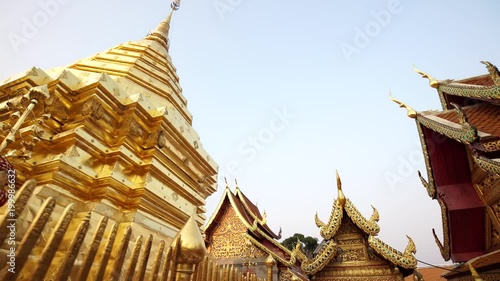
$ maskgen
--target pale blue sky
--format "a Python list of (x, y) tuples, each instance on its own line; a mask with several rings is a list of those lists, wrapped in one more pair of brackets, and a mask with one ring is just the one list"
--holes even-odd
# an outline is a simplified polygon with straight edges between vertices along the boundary
[[(198, 1), (183, 0), (180, 9), (174, 16), (170, 35), (171, 43), (170, 53), (178, 72), (189, 109), (194, 116), (194, 127), (200, 135), (204, 147), (220, 165), (219, 192), (208, 199), (208, 217), (218, 202), (224, 187), (222, 178), (226, 176), (234, 189), (234, 178), (238, 179), (241, 189), (267, 213), (270, 225), (276, 230), (282, 226), (284, 238), (298, 232), (319, 237), (313, 218), (316, 211), (326, 221), (336, 193), (334, 169), (339, 169), (345, 193), (368, 218), (371, 214), (371, 203), (380, 210), (381, 240), (402, 251), (407, 244), (406, 233), (415, 239), (418, 259), (438, 264), (443, 262), (433, 241), (431, 228), (442, 234), (439, 204), (428, 197), (417, 176), (416, 170), (425, 171), (415, 124), (406, 114), (388, 99), (388, 91), (417, 110), (440, 109), (438, 95), (425, 80), (411, 70), (413, 65), (439, 79), (461, 78), (488, 73), (480, 61), (485, 59), (500, 66), (498, 30), (500, 3), (496, 1), (319, 1), (208, 0)], [(26, 0), (0, 2), (0, 80), (34, 66), (45, 69), (68, 64), (121, 43), (141, 39), (168, 14), (169, 1), (124, 1)], [(32, 34), (22, 34), (27, 22), (36, 23), (37, 31)], [(41, 3), (57, 3), (49, 14)], [(276, 118), (284, 111), (291, 116), (284, 121)], [(12, 36), (22, 36), (25, 40), (12, 43)], [(341, 46), (355, 52), (347, 56)], [(389, 182), (387, 176), (397, 177), (398, 181)]]

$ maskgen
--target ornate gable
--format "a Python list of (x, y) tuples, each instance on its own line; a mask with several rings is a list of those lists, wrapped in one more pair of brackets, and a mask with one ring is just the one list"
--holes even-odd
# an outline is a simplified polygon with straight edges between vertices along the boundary
[[(240, 219), (232, 206), (228, 205), (222, 212), (223, 212), (219, 220), (218, 224), (214, 229), (210, 239), (210, 244), (208, 248), (208, 251), (213, 254), (216, 259), (241, 259), (245, 258), (248, 250), (247, 241), (248, 241), (247, 234), (247, 228)], [(261, 257), (265, 256), (265, 253), (256, 247), (254, 251), (256, 256)]]
[(293, 263), (297, 259), (301, 261), (301, 270), (306, 274), (316, 280), (353, 280), (353, 278), (361, 278), (365, 280), (402, 280), (403, 276), (411, 274), (416, 267), (417, 261), (413, 255), (416, 251), (413, 241), (408, 237), (409, 243), (403, 254), (375, 237), (379, 231), (379, 227), (377, 223), (379, 216), (375, 207), (373, 214), (369, 220), (362, 216), (351, 201), (345, 197), (342, 191), (340, 179), (337, 173), (338, 197), (334, 202), (328, 223), (324, 223), (316, 216), (316, 224), (320, 229), (320, 234), (323, 238), (320, 249), (313, 258), (309, 259), (302, 252), (299, 245), (293, 252), (289, 263)]

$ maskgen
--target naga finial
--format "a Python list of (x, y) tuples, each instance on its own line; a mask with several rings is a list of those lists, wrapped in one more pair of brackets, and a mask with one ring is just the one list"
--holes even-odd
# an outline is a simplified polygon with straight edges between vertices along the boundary
[(412, 239), (407, 234), (406, 236), (408, 239), (409, 240), (406, 248), (404, 252), (404, 255), (408, 255), (415, 254), (416, 252), (416, 247)]
[(500, 86), (500, 72), (496, 66), (491, 63), (487, 61), (481, 61), (482, 64), (486, 65), (486, 66), (491, 77), (491, 78), (496, 86)]
[(398, 107), (405, 108), (407, 111), (407, 116), (413, 119), (415, 119), (417, 116), (417, 112), (412, 108), (404, 103), (400, 101), (395, 99), (392, 95), (390, 91), (389, 93), (389, 98), (394, 102), (400, 106)]
[(462, 127), (462, 130), (467, 133), (463, 136), (466, 138), (461, 138), (461, 142), (465, 143), (470, 144), (474, 142), (479, 138), (477, 130), (477, 128), (468, 122), (468, 120), (467, 116), (463, 110), (457, 104), (453, 103), (450, 104), (455, 108), (459, 122)]
[(341, 180), (337, 169), (336, 172), (336, 177), (338, 192), (338, 198), (339, 202), (343, 208), (345, 205), (346, 199), (343, 193), (342, 189)]
[(422, 78), (425, 78), (429, 80), (429, 85), (434, 88), (436, 88), (440, 85), (439, 84), (438, 80), (435, 79), (429, 75), (417, 69), (414, 64), (413, 69), (413, 70), (422, 76)]
[(468, 124), (468, 119), (466, 115), (462, 110), (461, 107), (454, 103), (450, 103), (455, 109), (460, 124), (463, 125)]
[(235, 181), (236, 189), (239, 189), (238, 182), (236, 178), (235, 177)]
[(380, 217), (379, 216), (378, 210), (372, 205), (371, 206), (373, 210), (373, 213), (369, 221), (372, 222), (378, 222)]
[(224, 181), (225, 181), (226, 188), (229, 188), (228, 184), (227, 179), (228, 178), (224, 177)]

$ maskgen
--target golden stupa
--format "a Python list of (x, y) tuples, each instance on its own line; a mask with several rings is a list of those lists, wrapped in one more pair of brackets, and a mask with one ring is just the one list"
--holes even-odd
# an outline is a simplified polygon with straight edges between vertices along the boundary
[[(14, 184), (5, 188), (16, 192), (0, 210), (1, 239), (0, 261), (2, 265), (0, 280), (116, 280), (120, 279), (134, 280), (166, 278), (170, 269), (166, 257), (174, 257), (179, 272), (192, 272), (192, 266), (205, 256), (205, 250), (199, 228), (205, 221), (205, 199), (216, 190), (217, 165), (203, 148), (199, 137), (192, 126), (192, 119), (170, 56), (168, 35), (173, 12), (179, 8), (179, 1), (174, 1), (170, 14), (151, 33), (141, 40), (122, 44), (68, 66), (46, 70), (34, 67), (23, 73), (15, 75), (0, 83), (0, 152), (13, 166), (18, 173)], [(12, 224), (15, 232), (2, 231)]]

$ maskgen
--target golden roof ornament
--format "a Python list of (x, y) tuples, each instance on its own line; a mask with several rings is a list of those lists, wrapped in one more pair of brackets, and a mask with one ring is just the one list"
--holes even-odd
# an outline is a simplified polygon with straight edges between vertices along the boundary
[[(8, 144), (13, 143), (16, 139), (16, 135), (20, 129), (22, 125), (27, 118), (33, 111), (35, 107), (38, 103), (48, 99), (50, 95), (47, 85), (37, 86), (30, 89), (27, 94), (22, 97), (20, 102), (24, 108), (24, 112), (22, 114), (18, 111), (13, 112), (10, 117), (13, 124), (8, 135), (4, 139), (0, 145), (0, 152), (4, 150)], [(7, 103), (8, 108), (9, 107), (9, 103)], [(22, 110), (21, 107), (17, 109)], [(10, 107), (12, 107), (12, 103), (11, 103)]]
[(146, 39), (149, 39), (154, 40), (158, 42), (164, 46), (167, 50), (168, 52), (169, 46), (169, 41), (168, 37), (170, 28), (170, 24), (172, 16), (174, 11), (178, 10), (180, 6), (180, 0), (174, 0), (171, 4), (171, 10), (165, 19), (152, 31), (147, 35)]
[(481, 61), (482, 64), (486, 65), (487, 68), (492, 80), (496, 86), (500, 86), (500, 72), (496, 66), (491, 63), (487, 61)]
[(341, 181), (338, 171), (337, 169), (336, 172), (336, 176), (338, 192), (338, 198), (339, 202), (343, 208), (345, 205), (346, 199), (342, 190)]
[(400, 101), (395, 99), (389, 91), (389, 98), (394, 102), (400, 106), (398, 107), (405, 108), (407, 111), (407, 116), (413, 119), (415, 119), (417, 116), (417, 112), (412, 108), (404, 103)]
[(196, 264), (201, 261), (202, 261), (206, 253), (205, 243), (198, 226), (193, 215), (190, 218), (178, 234), (180, 238), (179, 251), (179, 259), (180, 263)]
[(413, 70), (422, 76), (422, 78), (425, 78), (429, 80), (429, 85), (434, 88), (436, 88), (440, 85), (439, 84), (438, 80), (435, 79), (429, 75), (417, 69), (414, 64), (413, 69)]
[(265, 261), (266, 266), (271, 267), (275, 266), (276, 264), (276, 260), (271, 256), (273, 255), (269, 254)]

